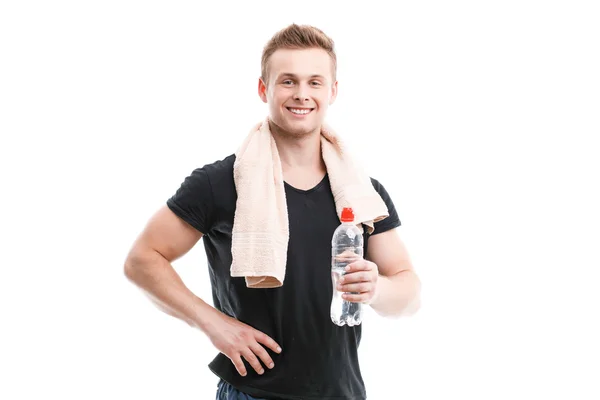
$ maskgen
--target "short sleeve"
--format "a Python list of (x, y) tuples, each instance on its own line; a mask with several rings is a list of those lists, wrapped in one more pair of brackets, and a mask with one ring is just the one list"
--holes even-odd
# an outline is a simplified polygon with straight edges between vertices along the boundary
[(372, 183), (374, 188), (379, 194), (386, 205), (388, 209), (389, 216), (383, 220), (379, 221), (374, 224), (374, 230), (372, 234), (373, 235), (379, 234), (398, 227), (402, 225), (401, 224), (397, 211), (393, 202), (388, 192), (380, 182), (373, 178), (371, 178)]
[(214, 205), (214, 197), (209, 176), (205, 168), (197, 168), (188, 176), (184, 180), (173, 196), (167, 200), (167, 206), (179, 217), (205, 235), (211, 230)]

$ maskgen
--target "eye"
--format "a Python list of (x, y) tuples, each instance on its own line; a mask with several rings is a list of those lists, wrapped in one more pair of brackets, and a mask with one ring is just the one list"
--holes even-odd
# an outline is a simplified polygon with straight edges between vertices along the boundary
[(314, 81), (310, 83), (314, 86), (321, 86), (321, 83), (317, 81)]
[(285, 79), (287, 80), (282, 81), (282, 84), (287, 85), (292, 85), (293, 83), (294, 82), (290, 79)]

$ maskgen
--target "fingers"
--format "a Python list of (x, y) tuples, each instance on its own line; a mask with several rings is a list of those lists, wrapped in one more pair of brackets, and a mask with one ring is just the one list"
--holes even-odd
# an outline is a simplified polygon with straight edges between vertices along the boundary
[(336, 289), (343, 293), (342, 298), (347, 301), (357, 303), (368, 303), (370, 298), (372, 298), (378, 277), (378, 272), (376, 264), (363, 259), (347, 265), (345, 274), (339, 280)]
[(262, 375), (264, 372), (264, 370), (258, 359), (255, 354), (254, 354), (250, 348), (247, 348), (243, 350), (242, 354), (243, 356), (246, 360), (259, 375)]
[(360, 259), (347, 265), (345, 269), (346, 273), (349, 273), (357, 271), (369, 271), (375, 268), (375, 264), (364, 259)]
[(274, 363), (272, 359), (269, 355), (267, 351), (259, 344), (257, 343), (256, 345), (251, 347), (250, 349), (263, 363), (263, 364), (267, 366), (267, 368), (271, 369), (274, 367)]
[(354, 272), (345, 274), (340, 278), (338, 282), (343, 285), (351, 283), (369, 282), (373, 280), (372, 273), (364, 271)]
[(262, 375), (264, 372), (264, 368), (260, 361), (262, 361), (269, 369), (274, 368), (274, 362), (266, 350), (262, 345), (264, 345), (271, 349), (277, 353), (281, 353), (281, 348), (274, 340), (264, 333), (254, 329), (253, 334), (254, 339), (244, 347), (239, 349), (239, 353), (235, 353), (236, 355), (230, 358), (236, 369), (241, 376), (246, 376), (247, 372), (241, 357), (243, 357), (258, 374)]
[(344, 300), (355, 303), (364, 303), (368, 302), (368, 293), (355, 294), (353, 293), (344, 293), (342, 296)]
[(342, 253), (335, 256), (335, 260), (338, 262), (342, 262), (349, 263), (356, 262), (360, 260), (361, 260), (361, 256), (350, 250), (347, 250)]
[(351, 284), (339, 285), (337, 286), (337, 290), (341, 292), (361, 293), (368, 292), (370, 291), (373, 285), (370, 283), (363, 282), (361, 283), (355, 283)]
[(274, 340), (264, 333), (257, 330), (255, 332), (255, 338), (257, 342), (263, 344), (273, 351), (277, 353), (279, 353), (282, 351), (281, 348)]
[(239, 354), (234, 356), (229, 357), (238, 372), (241, 376), (246, 376), (247, 372), (244, 364)]
[(237, 371), (242, 376), (246, 376), (248, 372), (244, 360), (261, 376), (265, 371), (264, 365), (270, 369), (274, 367), (274, 361), (266, 350), (269, 349), (278, 354), (282, 351), (279, 345), (268, 335), (230, 317), (223, 317), (225, 324), (225, 328), (215, 330), (213, 335), (209, 336), (214, 345), (225, 355), (231, 360)]

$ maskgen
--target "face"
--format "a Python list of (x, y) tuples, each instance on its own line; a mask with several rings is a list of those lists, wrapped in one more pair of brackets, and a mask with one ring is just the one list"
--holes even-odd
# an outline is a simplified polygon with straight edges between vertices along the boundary
[(320, 130), (328, 108), (335, 100), (337, 93), (337, 81), (333, 82), (332, 60), (324, 49), (279, 49), (273, 53), (269, 60), (268, 71), (269, 75), (267, 85), (260, 78), (259, 83), (259, 95), (263, 101), (269, 105), (270, 120), (284, 133), (297, 137), (303, 136)]

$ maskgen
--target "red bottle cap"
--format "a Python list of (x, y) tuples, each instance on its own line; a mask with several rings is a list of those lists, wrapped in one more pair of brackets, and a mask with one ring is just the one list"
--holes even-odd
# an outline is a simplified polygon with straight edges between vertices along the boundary
[(352, 208), (348, 207), (344, 207), (341, 214), (341, 221), (344, 222), (353, 222), (354, 220), (354, 214)]

